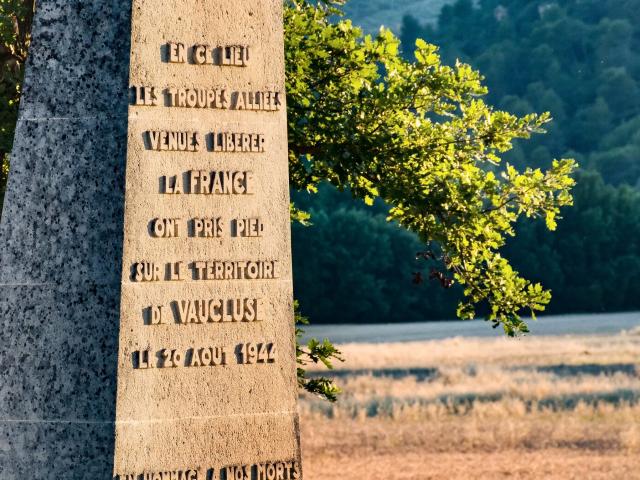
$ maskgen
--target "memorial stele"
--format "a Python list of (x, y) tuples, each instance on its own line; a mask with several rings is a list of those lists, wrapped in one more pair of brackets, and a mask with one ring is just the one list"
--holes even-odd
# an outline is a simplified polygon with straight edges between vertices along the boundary
[(39, 0), (37, 6), (0, 233), (0, 312), (2, 323), (0, 358), (0, 475), (1, 479), (236, 480), (285, 480), (301, 478), (292, 294), (282, 0)]

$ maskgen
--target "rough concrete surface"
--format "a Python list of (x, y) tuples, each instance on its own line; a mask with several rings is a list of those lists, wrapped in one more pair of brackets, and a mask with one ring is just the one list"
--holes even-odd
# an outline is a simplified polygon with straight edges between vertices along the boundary
[[(226, 90), (228, 109), (165, 107), (166, 95), (160, 97), (159, 106), (132, 106), (130, 111), (123, 280), (122, 322), (119, 359), (116, 460), (116, 472), (124, 474), (152, 471), (176, 471), (294, 461), (298, 459), (291, 290), (286, 121), (284, 104), (278, 112), (231, 110), (232, 91), (284, 91), (281, 6), (279, 1), (207, 2), (192, 0), (178, 3), (171, 1), (134, 1), (130, 85), (155, 87), (158, 93), (168, 88), (201, 88)], [(175, 325), (145, 325), (140, 312), (153, 305), (163, 305), (166, 311), (171, 302), (211, 299), (260, 299), (263, 306), (261, 322)], [(203, 138), (207, 132), (239, 132), (265, 135), (265, 153), (213, 153), (204, 148), (198, 152), (172, 152), (151, 150), (144, 134), (149, 131), (199, 131)], [(252, 171), (255, 187), (253, 195), (163, 195), (161, 178), (195, 170), (209, 172)], [(204, 347), (227, 347), (227, 366), (132, 370), (132, 355), (147, 348), (153, 353), (166, 349), (182, 352)], [(188, 266), (194, 261), (278, 261), (278, 279), (196, 281)], [(223, 46), (246, 45), (251, 49), (248, 66), (193, 65), (188, 54), (187, 63), (170, 63), (167, 43), (182, 43), (187, 50), (196, 45)], [(163, 265), (182, 261), (187, 277), (183, 282), (133, 282), (134, 265), (139, 261)], [(237, 365), (236, 345), (247, 343), (275, 343), (279, 357), (274, 364)], [(186, 238), (189, 220), (200, 217), (219, 218), (225, 223), (220, 238)], [(262, 238), (229, 238), (232, 218), (258, 217), (266, 227)], [(179, 217), (181, 230), (178, 238), (150, 238), (149, 220)]]

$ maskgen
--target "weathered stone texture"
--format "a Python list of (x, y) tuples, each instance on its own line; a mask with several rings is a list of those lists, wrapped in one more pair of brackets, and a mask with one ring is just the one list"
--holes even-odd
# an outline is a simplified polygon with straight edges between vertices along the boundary
[[(281, 0), (40, 0), (38, 7), (0, 234), (0, 479), (77, 479), (142, 478), (146, 472), (215, 471), (218, 479), (225, 467), (278, 463), (281, 471), (300, 461), (293, 319), (282, 17)], [(131, 104), (132, 87), (196, 88), (280, 92), (279, 111), (174, 108)], [(136, 283), (135, 262), (181, 262), (188, 266), (196, 261), (278, 261), (278, 278), (216, 280)], [(210, 298), (260, 300), (261, 322), (150, 325), (144, 314), (150, 306)], [(263, 136), (268, 149), (260, 153), (152, 151), (144, 135), (149, 131), (245, 132)], [(251, 195), (163, 195), (160, 186), (162, 176), (191, 171), (250, 171), (256, 183)], [(250, 46), (251, 60), (246, 67), (168, 63), (167, 42), (193, 44)], [(209, 346), (229, 347), (229, 364), (206, 368), (136, 368), (136, 353), (172, 349), (182, 352)], [(183, 218), (223, 216), (227, 228), (220, 238), (162, 238), (151, 236), (152, 219)], [(277, 347), (277, 360), (242, 364), (242, 344), (267, 344)], [(244, 238), (230, 236), (230, 220), (257, 217), (265, 225), (264, 235)]]
[(38, 3), (11, 168), (0, 229), (0, 478), (7, 480), (26, 478), (108, 479), (112, 477), (121, 271), (130, 40), (130, 2), (119, 0), (42, 0)]
[[(280, 111), (258, 111), (200, 108), (168, 108), (163, 100), (159, 106), (130, 106), (129, 122), (123, 280), (118, 383), (117, 432), (115, 472), (121, 475), (194, 469), (221, 469), (227, 466), (300, 460), (296, 403), (297, 394), (293, 321), (286, 118), (284, 99), (284, 73), (282, 4), (279, 0), (211, 1), (134, 0), (130, 80), (132, 86), (156, 87), (160, 93), (168, 88), (216, 88), (228, 91), (272, 90), (282, 92)], [(276, 280), (231, 280), (142, 283), (131, 281), (132, 266), (137, 262), (183, 262), (184, 266), (199, 260), (262, 260), (277, 259), (281, 273)], [(254, 297), (263, 298), (265, 306), (263, 322), (148, 326), (140, 320), (144, 308), (187, 299)], [(219, 367), (138, 370), (132, 369), (132, 355), (141, 350), (175, 349), (182, 353), (191, 347), (228, 346), (267, 341), (276, 343), (279, 358), (274, 365), (237, 365), (235, 352), (228, 365)], [(264, 134), (267, 147), (265, 153), (166, 152), (150, 150), (143, 140), (146, 131), (245, 132)], [(258, 217), (267, 225), (263, 238), (231, 238), (228, 228), (222, 238), (149, 238), (150, 219), (179, 217), (184, 221), (199, 216), (221, 216), (228, 226), (232, 218)], [(159, 180), (162, 176), (191, 170), (214, 171), (252, 171), (255, 178), (255, 194), (247, 196), (229, 195), (159, 195)], [(251, 48), (250, 61), (246, 67), (168, 63), (167, 43), (180, 42), (187, 48), (201, 44), (213, 46), (246, 45)]]

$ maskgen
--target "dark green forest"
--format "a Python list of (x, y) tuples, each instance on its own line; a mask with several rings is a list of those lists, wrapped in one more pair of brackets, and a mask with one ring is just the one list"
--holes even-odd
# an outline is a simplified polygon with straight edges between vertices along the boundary
[[(546, 134), (519, 144), (504, 158), (516, 166), (547, 167), (554, 158), (573, 157), (581, 163), (573, 208), (566, 208), (556, 232), (549, 232), (542, 221), (521, 223), (517, 237), (505, 247), (505, 255), (523, 275), (552, 289), (554, 297), (546, 313), (603, 312), (640, 309), (640, 71), (640, 0), (567, 0), (558, 2), (522, 0), (461, 0), (442, 9), (437, 26), (422, 21), (417, 17), (405, 16), (400, 34), (406, 55), (410, 56), (417, 37), (440, 46), (444, 60), (451, 65), (459, 58), (485, 74), (490, 103), (516, 114), (550, 111), (554, 119)], [(367, 207), (350, 199), (350, 195), (326, 188), (311, 199), (299, 194), (295, 201), (312, 213), (313, 227), (294, 226), (294, 270), (297, 294), (305, 311), (316, 323), (400, 322), (451, 318), (458, 292), (443, 289), (437, 279), (429, 281), (429, 264), (415, 259), (423, 247), (412, 235), (386, 222), (385, 205)]]

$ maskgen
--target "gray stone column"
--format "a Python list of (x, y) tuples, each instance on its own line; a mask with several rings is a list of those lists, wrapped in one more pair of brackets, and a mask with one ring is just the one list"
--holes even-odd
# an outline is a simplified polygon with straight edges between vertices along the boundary
[(38, 4), (8, 187), (0, 231), (0, 479), (109, 479), (113, 472), (116, 391), (123, 228), (124, 180), (126, 157), (131, 2), (124, 0), (39, 0)]

